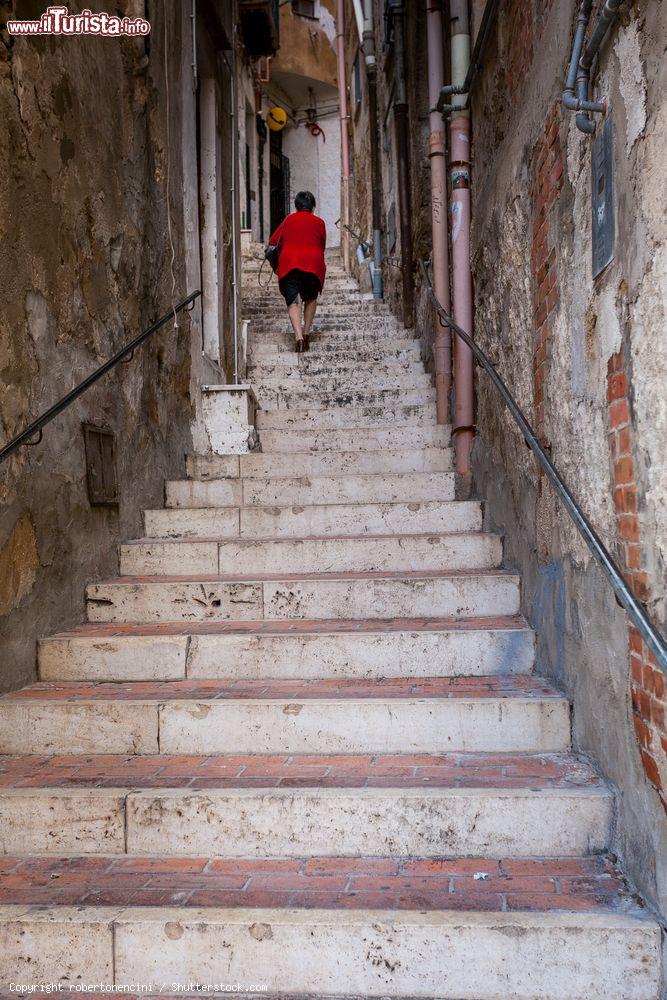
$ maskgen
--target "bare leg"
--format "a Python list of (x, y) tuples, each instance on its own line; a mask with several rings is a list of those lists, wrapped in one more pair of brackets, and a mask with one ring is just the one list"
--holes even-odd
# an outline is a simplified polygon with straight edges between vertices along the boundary
[(317, 300), (315, 299), (304, 304), (304, 326), (303, 333), (305, 337), (310, 336), (312, 326), (316, 312), (317, 306)]
[(297, 342), (303, 339), (302, 319), (301, 308), (301, 302), (298, 297), (297, 300), (288, 307), (288, 313), (295, 335)]

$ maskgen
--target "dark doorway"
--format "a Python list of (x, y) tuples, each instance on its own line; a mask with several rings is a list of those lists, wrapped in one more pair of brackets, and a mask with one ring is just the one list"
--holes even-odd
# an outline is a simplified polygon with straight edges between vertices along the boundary
[(282, 153), (282, 133), (271, 132), (270, 139), (270, 206), (271, 228), (272, 233), (277, 228), (291, 209), (290, 200), (290, 165), (289, 158)]
[(245, 183), (246, 199), (244, 225), (244, 229), (252, 229), (252, 223), (251, 190), (252, 179), (251, 166), (251, 153), (249, 144), (245, 143)]
[(265, 238), (264, 197), (265, 153), (265, 148), (268, 130), (265, 122), (260, 113), (256, 115), (256, 124), (258, 139), (258, 193), (259, 199), (258, 203), (259, 225), (260, 240), (263, 244)]

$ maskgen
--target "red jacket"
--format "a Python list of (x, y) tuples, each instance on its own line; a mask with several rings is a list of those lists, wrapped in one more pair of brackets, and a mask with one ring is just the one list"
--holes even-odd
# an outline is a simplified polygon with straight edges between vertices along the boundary
[(269, 243), (275, 246), (280, 240), (281, 248), (277, 275), (279, 279), (285, 277), (291, 270), (296, 269), (315, 274), (323, 287), (326, 271), (324, 253), (326, 245), (326, 227), (324, 221), (308, 211), (296, 211), (286, 217), (270, 238)]

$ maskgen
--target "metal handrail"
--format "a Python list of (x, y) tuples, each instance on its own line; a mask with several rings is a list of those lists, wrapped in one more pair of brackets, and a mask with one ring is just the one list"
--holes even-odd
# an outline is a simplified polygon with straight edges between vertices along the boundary
[[(172, 308), (149, 328), (115, 354), (106, 362), (30, 424), (19, 434), (0, 449), (0, 464), (21, 446), (37, 444), (41, 441), (44, 427), (118, 363), (124, 359), (130, 360), (139, 346), (184, 308), (191, 309), (201, 293), (198, 289)], [(37, 441), (30, 440), (37, 434)]]
[(626, 610), (663, 672), (667, 675), (667, 644), (664, 638), (652, 623), (642, 606), (635, 596), (620, 570), (539, 442), (534, 431), (502, 378), (484, 352), (466, 332), (457, 325), (444, 309), (435, 294), (427, 269), (427, 261), (420, 260), (419, 264), (428, 289), (428, 293), (439, 316), (440, 323), (450, 328), (472, 351), (481, 367), (485, 370), (519, 428), (527, 445), (535, 456), (581, 535), (608, 578), (615, 593), (618, 603)]

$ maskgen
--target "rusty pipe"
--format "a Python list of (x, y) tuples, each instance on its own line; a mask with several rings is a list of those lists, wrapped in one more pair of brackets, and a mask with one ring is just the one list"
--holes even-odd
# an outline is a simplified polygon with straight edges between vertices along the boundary
[[(428, 52), (428, 76), (429, 112), (429, 147), (431, 191), (432, 249), (432, 265), (435, 296), (447, 311), (450, 307), (447, 184), (447, 170), (444, 127), (443, 120), (436, 107), (444, 79), (443, 25), (441, 0), (426, 0)], [(449, 419), (449, 398), (452, 371), (451, 336), (449, 329), (442, 326), (435, 310), (433, 315), (435, 332), (433, 350), (435, 368), (437, 424), (446, 424)]]
[[(453, 315), (456, 323), (472, 337), (473, 330), (472, 278), (470, 256), (471, 197), (470, 186), (471, 165), (470, 134), (470, 112), (465, 108), (466, 98), (457, 95), (452, 98), (455, 109), (450, 124), (451, 218)], [(454, 424), (457, 472), (465, 477), (469, 474), (474, 420), (473, 371), (473, 355), (471, 349), (457, 336), (454, 343), (454, 383), (455, 391)], [(468, 0), (450, 0), (452, 85), (461, 87), (466, 79), (470, 62), (470, 45)]]
[(373, 245), (374, 256), (373, 265), (373, 292), (375, 300), (381, 300), (383, 295), (382, 254), (382, 184), (380, 154), (380, 142), (377, 90), (377, 65), (372, 0), (364, 0), (363, 7), (364, 18), (363, 23), (363, 47), (366, 69), (368, 90), (372, 203)]
[(350, 268), (350, 243), (349, 230), (345, 227), (350, 225), (350, 194), (349, 189), (350, 167), (349, 136), (349, 118), (345, 62), (345, 0), (337, 0), (336, 27), (337, 68), (339, 96), (339, 106), (341, 137), (342, 196), (341, 215), (343, 225), (341, 229), (343, 264), (345, 270), (349, 272)]
[(406, 76), (405, 37), (405, 5), (396, 3), (393, 12), (395, 81), (394, 102), (393, 106), (397, 156), (397, 172), (400, 225), (403, 323), (406, 328), (413, 327), (414, 297), (413, 251), (413, 238), (410, 181), (410, 146)]

